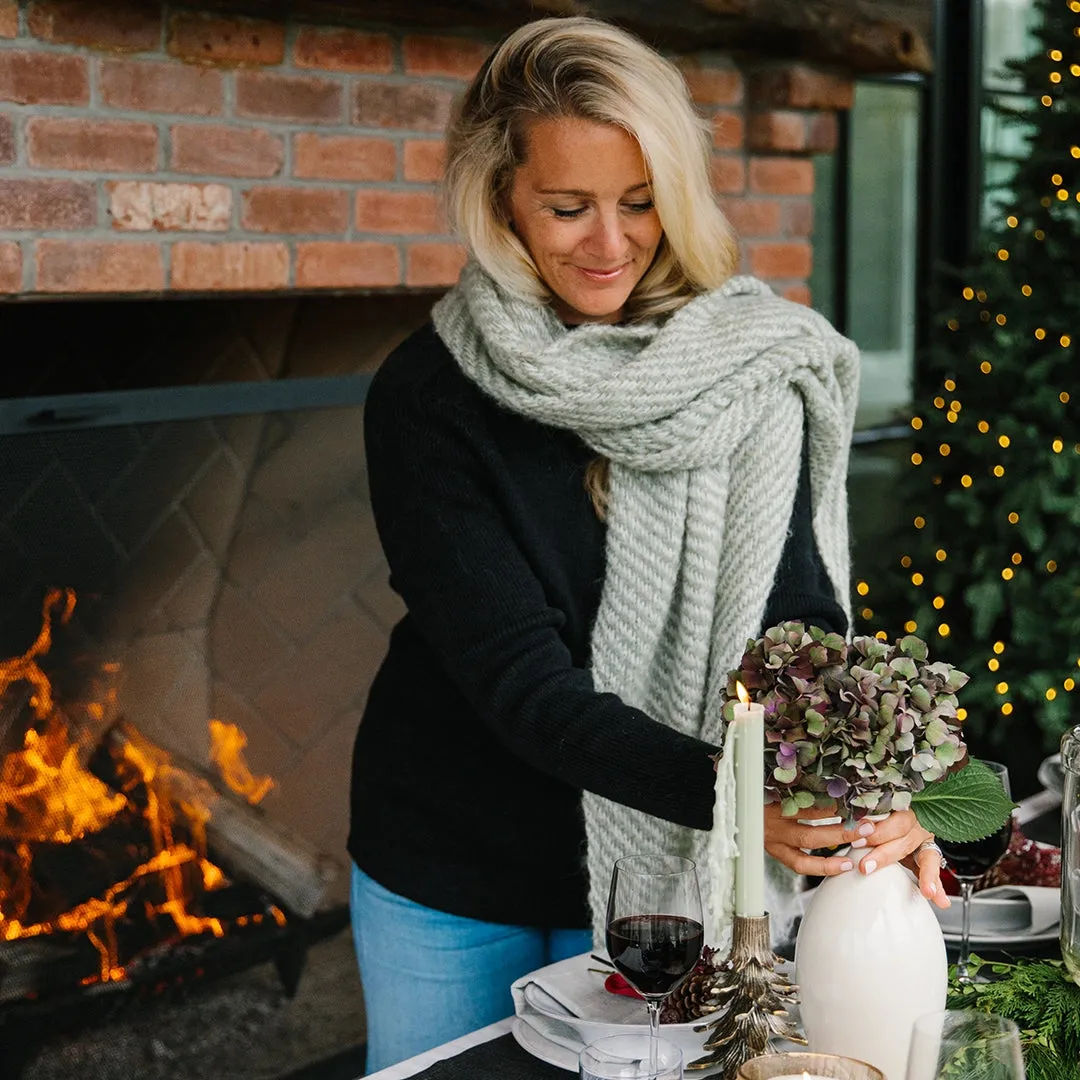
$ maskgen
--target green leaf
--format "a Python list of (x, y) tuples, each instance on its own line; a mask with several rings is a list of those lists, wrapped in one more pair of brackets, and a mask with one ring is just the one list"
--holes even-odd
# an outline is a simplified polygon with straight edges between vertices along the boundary
[(991, 835), (1005, 824), (1014, 806), (996, 775), (982, 762), (971, 760), (966, 767), (913, 794), (911, 805), (920, 824), (941, 839), (959, 843), (973, 842)]

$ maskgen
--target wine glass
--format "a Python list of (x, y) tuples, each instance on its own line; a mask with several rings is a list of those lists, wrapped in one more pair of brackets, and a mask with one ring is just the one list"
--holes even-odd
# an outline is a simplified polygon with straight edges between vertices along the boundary
[(656, 1075), (661, 1005), (666, 997), (691, 973), (699, 960), (704, 941), (702, 908), (695, 862), (675, 855), (629, 855), (616, 861), (612, 874), (606, 918), (606, 946), (613, 965), (647, 1002), (650, 1031), (650, 1075)]
[(914, 1025), (905, 1080), (949, 1080), (972, 1077), (981, 1080), (1024, 1080), (1025, 1074), (1018, 1026), (1011, 1019), (978, 1011), (949, 1011), (933, 1013), (919, 1018)]
[[(978, 880), (1000, 860), (1007, 850), (1011, 839), (1012, 821), (1010, 817), (998, 831), (986, 838), (970, 843), (957, 843), (938, 839), (937, 842), (948, 862), (949, 868), (960, 885), (963, 908), (961, 940), (957, 966), (957, 981), (962, 984), (970, 984), (974, 981), (969, 972), (971, 899), (974, 887)], [(1011, 798), (1008, 768), (1000, 763), (984, 760), (985, 765), (998, 777), (1007, 795)]]

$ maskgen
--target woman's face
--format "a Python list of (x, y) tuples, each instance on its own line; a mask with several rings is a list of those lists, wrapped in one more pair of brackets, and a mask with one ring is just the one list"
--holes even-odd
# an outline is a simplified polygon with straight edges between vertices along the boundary
[(526, 134), (526, 160), (514, 173), (509, 194), (509, 210), (512, 227), (531, 255), (544, 282), (554, 295), (553, 309), (567, 323), (620, 321), (627, 298), (651, 265), (663, 234), (659, 217), (653, 205), (644, 159), (638, 142), (621, 127), (579, 119), (565, 118), (533, 121)]

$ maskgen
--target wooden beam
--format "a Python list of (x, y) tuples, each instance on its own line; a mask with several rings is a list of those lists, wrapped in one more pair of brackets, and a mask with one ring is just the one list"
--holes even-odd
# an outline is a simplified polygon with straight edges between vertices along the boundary
[(224, 0), (229, 7), (278, 17), (289, 14), (327, 21), (361, 21), (398, 25), (414, 32), (458, 33), (479, 32), (494, 38), (531, 19), (552, 15), (587, 14), (610, 20), (636, 32), (657, 47), (679, 53), (711, 49), (826, 65), (850, 74), (929, 72), (932, 67), (930, 40), (933, 0), (666, 0), (457, 0), (452, 4), (436, 0)]

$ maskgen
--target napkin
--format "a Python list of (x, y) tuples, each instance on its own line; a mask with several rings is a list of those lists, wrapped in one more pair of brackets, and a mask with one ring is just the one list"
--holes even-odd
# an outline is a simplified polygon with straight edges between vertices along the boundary
[[(1060, 918), (1060, 889), (1055, 887), (1016, 885), (1002, 885), (981, 890), (973, 895), (973, 907), (977, 907), (979, 899), (1006, 898), (1025, 900), (1031, 910), (1026, 924), (1014, 930), (994, 932), (979, 927), (973, 917), (972, 936), (982, 940), (1015, 940), (1046, 933), (1058, 925)], [(946, 911), (937, 911), (945, 933), (960, 934), (962, 907), (960, 899), (954, 896), (952, 907)]]

